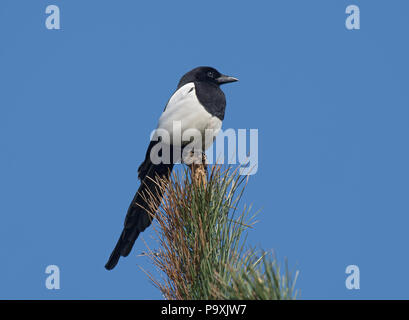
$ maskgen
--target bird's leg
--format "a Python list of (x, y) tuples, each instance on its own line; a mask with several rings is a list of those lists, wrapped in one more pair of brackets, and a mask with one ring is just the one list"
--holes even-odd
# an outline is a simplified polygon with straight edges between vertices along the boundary
[(192, 180), (195, 183), (204, 185), (206, 183), (207, 179), (207, 158), (204, 152), (203, 152), (199, 155), (198, 156), (195, 152), (191, 151), (190, 154), (190, 164), (187, 165), (190, 167)]
[(202, 165), (204, 168), (206, 176), (207, 176), (208, 172), (208, 166), (207, 157), (205, 153), (205, 152), (202, 151)]

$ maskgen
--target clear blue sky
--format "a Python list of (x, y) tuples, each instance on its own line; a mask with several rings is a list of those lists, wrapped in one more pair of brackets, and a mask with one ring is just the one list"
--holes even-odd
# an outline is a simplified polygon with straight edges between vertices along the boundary
[[(85, 298), (157, 299), (162, 297), (138, 266), (151, 271), (148, 260), (136, 256), (145, 249), (142, 241), (138, 241), (131, 255), (112, 272), (105, 271), (104, 265), (118, 237), (127, 207), (137, 187), (137, 168), (144, 156), (150, 133), (182, 74), (197, 65), (210, 65), (239, 78), (240, 82), (224, 87), (228, 102), (224, 128), (259, 128), (259, 170), (251, 179), (242, 204), (253, 203), (254, 209), (262, 209), (257, 227), (249, 236), (250, 243), (266, 249), (274, 249), (280, 259), (288, 258), (290, 267), (301, 271), (297, 287), (305, 299), (407, 298), (408, 271), (409, 149), (409, 81), (408, 1), (310, 0), (250, 1), (159, 1), (1, 0), (0, 8), (0, 298), (56, 299)], [(348, 31), (345, 27), (345, 7), (355, 3), (361, 8), (361, 31)], [(61, 289), (53, 292), (45, 288), (45, 267), (52, 263), (61, 268)], [(350, 291), (345, 288), (345, 267), (351, 264), (359, 265), (361, 273), (361, 290)], [(61, 30), (47, 30), (44, 25), (46, 5), (57, 4), (61, 10)], [(153, 233), (151, 229), (142, 235), (148, 241)]]

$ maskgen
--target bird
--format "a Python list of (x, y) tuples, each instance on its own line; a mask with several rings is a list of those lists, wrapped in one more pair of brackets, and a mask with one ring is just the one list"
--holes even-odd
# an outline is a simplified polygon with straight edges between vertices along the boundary
[[(213, 133), (213, 138), (209, 144), (201, 145), (203, 153), (209, 147), (220, 130), (225, 116), (226, 102), (225, 95), (220, 86), (224, 84), (239, 81), (235, 77), (224, 75), (212, 67), (201, 66), (193, 69), (182, 76), (175, 91), (167, 103), (165, 108), (159, 119), (155, 132), (162, 130), (169, 133), (171, 139), (166, 141), (159, 139), (155, 139), (155, 134), (151, 138), (144, 160), (138, 169), (138, 177), (141, 182), (139, 187), (128, 208), (122, 232), (105, 266), (106, 270), (112, 270), (117, 264), (121, 256), (126, 257), (131, 252), (132, 248), (140, 233), (150, 226), (152, 218), (145, 209), (148, 205), (144, 196), (149, 191), (155, 190), (157, 196), (160, 201), (163, 196), (162, 191), (155, 189), (155, 181), (156, 177), (165, 178), (169, 177), (174, 165), (180, 157), (173, 158), (176, 149), (178, 153), (185, 148), (184, 142), (175, 142), (173, 137), (176, 133), (174, 123), (178, 123), (182, 134), (192, 128), (204, 136), (205, 130), (211, 129)], [(170, 156), (170, 161), (163, 162), (152, 161), (152, 152), (159, 142), (169, 144)]]

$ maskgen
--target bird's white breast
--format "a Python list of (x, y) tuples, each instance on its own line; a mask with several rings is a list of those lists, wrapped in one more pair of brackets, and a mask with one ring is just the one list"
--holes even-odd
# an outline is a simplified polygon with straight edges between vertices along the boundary
[(204, 142), (206, 129), (212, 130), (212, 135), (216, 136), (220, 130), (223, 122), (218, 118), (209, 114), (196, 97), (195, 86), (193, 82), (190, 82), (178, 89), (172, 96), (159, 120), (157, 129), (166, 130), (169, 134), (172, 144), (176, 146), (181, 146), (181, 139), (174, 139), (174, 136), (180, 131), (181, 135), (194, 135), (196, 139), (202, 139), (204, 146), (203, 150), (209, 148), (213, 140)]

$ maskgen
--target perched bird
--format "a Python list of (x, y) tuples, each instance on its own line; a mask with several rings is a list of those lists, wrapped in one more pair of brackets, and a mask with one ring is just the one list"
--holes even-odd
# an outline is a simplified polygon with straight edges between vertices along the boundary
[[(204, 136), (205, 130), (210, 129), (214, 131), (214, 137), (221, 128), (225, 113), (226, 101), (224, 93), (219, 86), (223, 84), (238, 81), (236, 78), (222, 74), (212, 67), (198, 67), (184, 74), (178, 85), (177, 89), (168, 102), (161, 116), (156, 130), (166, 130), (172, 138), (175, 133), (173, 123), (178, 122), (182, 133), (193, 128)], [(121, 256), (126, 257), (130, 252), (137, 238), (151, 223), (151, 216), (143, 209), (147, 207), (143, 196), (149, 190), (155, 190), (155, 177), (168, 177), (174, 166), (173, 154), (171, 154), (169, 163), (157, 163), (151, 159), (151, 151), (160, 141), (152, 139), (146, 153), (145, 159), (138, 169), (138, 177), (141, 183), (128, 209), (123, 230), (115, 247), (105, 267), (109, 270), (113, 269)], [(183, 141), (174, 146), (175, 142), (171, 139), (167, 143), (171, 144), (169, 152), (173, 153), (173, 147), (184, 149)], [(202, 145), (203, 152), (211, 145)], [(159, 193), (159, 197), (164, 196)]]

